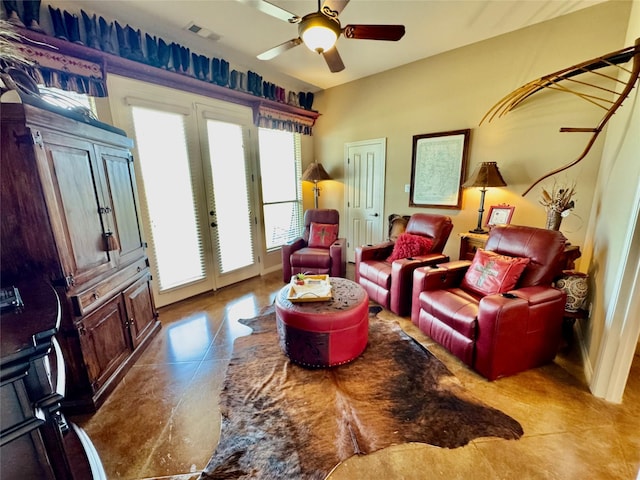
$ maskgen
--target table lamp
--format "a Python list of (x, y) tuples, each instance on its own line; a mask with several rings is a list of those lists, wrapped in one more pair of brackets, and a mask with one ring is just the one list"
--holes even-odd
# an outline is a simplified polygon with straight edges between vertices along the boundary
[(502, 187), (507, 185), (500, 173), (496, 162), (481, 162), (476, 168), (470, 177), (462, 186), (463, 188), (480, 187), (481, 194), (480, 205), (478, 212), (478, 220), (476, 229), (469, 231), (472, 233), (477, 233), (482, 234), (488, 232), (482, 228), (482, 220), (484, 209), (484, 201), (487, 187)]
[(318, 181), (328, 180), (332, 179), (320, 163), (313, 162), (309, 165), (305, 171), (302, 176), (302, 181), (309, 181), (314, 183), (313, 189), (314, 193), (314, 203), (316, 210), (318, 207), (318, 199), (320, 195), (320, 188), (318, 185)]

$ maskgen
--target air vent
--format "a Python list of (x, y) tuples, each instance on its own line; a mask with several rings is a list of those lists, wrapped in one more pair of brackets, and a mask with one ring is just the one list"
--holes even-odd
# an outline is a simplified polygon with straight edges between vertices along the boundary
[(221, 37), (221, 36), (205, 28), (201, 27), (193, 22), (190, 22), (185, 28), (185, 30), (189, 31), (195, 34), (204, 38), (207, 38), (214, 41), (218, 41)]

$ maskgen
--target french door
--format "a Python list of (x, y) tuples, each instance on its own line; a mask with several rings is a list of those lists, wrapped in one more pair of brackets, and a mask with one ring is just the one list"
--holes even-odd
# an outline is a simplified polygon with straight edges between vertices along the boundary
[(210, 237), (214, 256), (213, 269), (215, 286), (219, 288), (259, 274), (259, 267), (256, 254), (257, 222), (257, 212), (254, 212), (255, 182), (256, 175), (252, 174), (253, 156), (250, 139), (251, 129), (241, 123), (242, 119), (228, 113), (223, 114), (204, 105), (197, 105), (201, 143), (203, 150), (204, 175), (206, 188), (208, 223)]
[[(127, 97), (124, 103), (128, 105), (127, 118), (134, 133), (136, 163), (143, 221), (151, 266), (154, 275), (153, 290), (156, 306), (163, 306), (197, 294), (225, 286), (259, 274), (259, 258), (255, 251), (259, 240), (255, 185), (256, 147), (252, 146), (252, 137), (256, 136), (250, 109), (219, 103), (210, 99), (196, 104), (173, 94), (174, 105), (158, 103), (153, 99), (164, 97), (158, 92), (144, 91), (141, 97)], [(162, 87), (149, 86), (151, 91)]]

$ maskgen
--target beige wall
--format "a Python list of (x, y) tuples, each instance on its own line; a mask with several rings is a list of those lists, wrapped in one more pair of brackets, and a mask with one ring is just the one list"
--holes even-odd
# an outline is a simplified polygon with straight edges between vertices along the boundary
[[(630, 8), (630, 2), (613, 1), (595, 6), (563, 17), (433, 57), (383, 73), (318, 93), (314, 105), (321, 113), (314, 130), (315, 159), (323, 164), (336, 181), (323, 183), (321, 206), (343, 210), (344, 143), (383, 137), (387, 137), (387, 157), (385, 193), (385, 218), (392, 213), (411, 214), (422, 210), (452, 215), (455, 227), (444, 252), (457, 259), (459, 244), (458, 234), (476, 226), (479, 192), (464, 191), (462, 210), (409, 208), (404, 185), (410, 183), (413, 135), (468, 128), (472, 129), (468, 173), (481, 161), (497, 161), (508, 187), (487, 191), (485, 207), (505, 202), (516, 207), (512, 223), (545, 226), (545, 211), (539, 204), (540, 185), (525, 197), (520, 196), (531, 182), (551, 170), (577, 158), (584, 149), (587, 137), (583, 134), (559, 133), (559, 127), (595, 126), (602, 116), (602, 111), (569, 95), (546, 91), (539, 93), (511, 113), (488, 124), (478, 125), (485, 113), (501, 98), (528, 81), (623, 47)], [(600, 138), (584, 161), (558, 176), (558, 181), (577, 182), (576, 210), (564, 221), (561, 229), (571, 242), (584, 245), (603, 144)], [(549, 188), (553, 186), (552, 178), (541, 185)]]

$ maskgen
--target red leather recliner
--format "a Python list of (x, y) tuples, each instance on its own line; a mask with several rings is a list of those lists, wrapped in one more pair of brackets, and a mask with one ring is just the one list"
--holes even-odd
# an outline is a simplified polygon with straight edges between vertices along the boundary
[(360, 246), (355, 249), (355, 281), (361, 285), (367, 292), (370, 299), (400, 316), (408, 316), (411, 311), (411, 303), (413, 272), (418, 267), (449, 261), (449, 257), (442, 253), (453, 227), (450, 217), (443, 215), (417, 213), (412, 215), (407, 225), (405, 233), (429, 237), (433, 242), (430, 252), (424, 255), (396, 260), (391, 263), (385, 260), (392, 254), (394, 243), (389, 241), (373, 246)]
[(514, 374), (553, 361), (560, 343), (566, 294), (552, 286), (552, 281), (561, 273), (561, 260), (567, 239), (558, 231), (522, 226), (507, 225), (493, 227), (484, 249), (511, 257), (525, 257), (530, 260), (519, 278), (515, 288), (506, 293), (510, 298), (500, 293), (483, 296), (462, 286), (462, 281), (471, 261), (457, 261), (441, 264), (434, 268), (419, 268), (414, 272), (412, 309), (411, 320), (422, 331), (480, 374), (490, 380)]
[(308, 209), (304, 215), (304, 231), (302, 236), (281, 247), (283, 270), (283, 281), (288, 284), (292, 276), (299, 273), (322, 274), (327, 274), (334, 277), (344, 277), (346, 270), (346, 238), (337, 238), (327, 248), (319, 247), (309, 247), (309, 242), (311, 223), (339, 225), (339, 212), (334, 209)]

